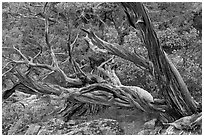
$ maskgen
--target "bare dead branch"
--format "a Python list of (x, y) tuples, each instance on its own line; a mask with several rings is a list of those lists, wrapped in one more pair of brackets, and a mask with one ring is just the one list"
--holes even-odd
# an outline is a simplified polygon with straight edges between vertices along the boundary
[(67, 58), (66, 59), (66, 60), (61, 63), (64, 64), (69, 61), (69, 57)]
[(77, 34), (73, 42), (74, 43), (71, 43), (70, 47), (70, 51), (73, 52), (74, 46), (74, 45), (76, 42), (78, 38), (79, 34), (78, 32)]
[(11, 61), (7, 63), (2, 69), (3, 70), (11, 64), (14, 62)]
[[(156, 81), (158, 85), (161, 89), (161, 93), (164, 97), (168, 103), (168, 105), (170, 112), (165, 114), (169, 115), (165, 117), (167, 117), (169, 121), (175, 120), (183, 116), (190, 115), (197, 112), (197, 106), (181, 76), (180, 75), (178, 71), (173, 64), (166, 54), (163, 49), (162, 49), (155, 31), (154, 30), (152, 24), (148, 15), (142, 3), (129, 3), (123, 2), (125, 3), (121, 3), (125, 10), (130, 24), (131, 26), (132, 24), (133, 28), (136, 23), (140, 30), (146, 47), (148, 51), (148, 54), (149, 58), (153, 64), (154, 68), (152, 71), (154, 71)], [(173, 111), (174, 113), (171, 112)]]
[(80, 68), (78, 63), (74, 60), (72, 60), (73, 66), (75, 72), (79, 77), (79, 75), (82, 76), (87, 77), (85, 73), (84, 74), (83, 70), (80, 69), (82, 68)]
[(120, 80), (117, 75), (116, 76), (115, 70), (112, 69), (111, 71), (110, 67), (108, 67), (108, 72), (107, 70), (109, 78), (111, 79), (112, 83), (114, 83), (114, 85), (119, 86), (121, 86), (122, 85)]
[(40, 77), (40, 80), (44, 81), (47, 77), (55, 72), (56, 71), (50, 71), (50, 72)]
[(9, 64), (14, 63), (18, 65), (22, 64), (26, 64), (30, 66), (31, 67), (37, 67), (46, 69), (51, 70), (55, 69), (51, 66), (46, 64), (33, 63), (34, 59), (35, 59), (41, 54), (42, 50), (33, 58), (30, 59), (30, 60), (26, 57), (25, 56), (20, 50), (15, 47), (12, 48), (8, 48), (11, 49), (15, 49), (13, 50), (17, 51), (17, 53), (25, 60), (14, 60), (5, 56), (2, 56), (5, 58), (11, 61), (10, 62)]
[(5, 58), (9, 60), (10, 60), (11, 63), (9, 64), (13, 63), (18, 64), (25, 64), (29, 62), (22, 60), (14, 60), (5, 56), (2, 56)]
[[(110, 80), (112, 84), (113, 82), (113, 85), (117, 86), (121, 86), (122, 85), (119, 78), (118, 77), (115, 72), (115, 70), (111, 69), (110, 66), (107, 65), (104, 70), (102, 67), (97, 67), (97, 71), (101, 71), (99, 72), (103, 74), (103, 76), (107, 76)], [(107, 61), (111, 61), (109, 60), (113, 58), (111, 58)]]
[(29, 61), (27, 57), (25, 57), (25, 55), (18, 49), (14, 46), (13, 45), (13, 50), (14, 48), (27, 63)]
[(33, 61), (42, 54), (42, 48), (43, 47), (39, 46), (40, 47), (40, 51), (37, 53), (39, 54), (37, 54), (33, 57)]
[[(57, 60), (57, 59), (54, 52), (52, 48), (52, 46), (49, 41), (49, 27), (48, 22), (49, 24), (47, 16), (45, 16), (45, 20), (46, 18), (45, 23), (45, 40), (48, 47), (49, 48), (52, 59), (52, 61), (53, 65), (52, 70), (56, 70), (62, 74), (64, 81), (67, 81), (69, 83), (79, 83), (77, 79), (73, 79), (68, 77), (67, 76), (64, 72), (59, 66)], [(77, 39), (79, 34), (78, 33), (73, 43), (72, 42), (72, 46), (74, 45)]]
[(68, 55), (65, 53), (55, 53), (55, 55), (59, 55), (66, 56)]
[(45, 40), (47, 45), (50, 50), (51, 48), (51, 46), (49, 40), (49, 27), (48, 29), (49, 25), (48, 18), (49, 17), (45, 16)]
[(113, 60), (115, 56), (112, 56), (111, 58), (106, 61), (100, 64), (102, 65), (98, 66), (98, 68), (100, 68), (104, 66), (106, 64)]
[(87, 34), (86, 37), (83, 38), (89, 43), (89, 47), (95, 52), (98, 53), (102, 52), (103, 53), (107, 53), (109, 52), (105, 49), (102, 49), (95, 45), (93, 43), (91, 40), (91, 38), (90, 40)]
[(8, 70), (2, 74), (2, 78), (3, 77), (13, 70), (15, 69), (16, 65), (15, 65)]
[[(134, 86), (122, 86), (124, 85), (117, 86), (109, 84), (103, 83), (95, 83), (97, 84), (92, 84), (88, 86), (80, 88), (78, 92), (73, 92), (72, 97), (71, 95), (72, 100), (73, 98), (79, 101), (79, 102), (95, 104), (102, 104), (108, 106), (114, 106), (125, 107), (134, 108), (151, 113), (164, 111), (166, 111), (162, 109), (160, 110), (156, 107), (152, 107), (151, 102), (153, 102), (153, 97), (146, 91), (138, 87)], [(68, 110), (71, 111), (73, 110)]]
[[(137, 66), (141, 68), (142, 67), (147, 70), (151, 69), (152, 71), (151, 64), (153, 64), (149, 61), (143, 58), (142, 60), (139, 55), (138, 57), (137, 54), (134, 53), (129, 51), (121, 46), (116, 44), (112, 44), (105, 41), (96, 36), (96, 34), (94, 32), (83, 29), (80, 30), (82, 30), (87, 33), (88, 33), (88, 37), (85, 37), (85, 38), (90, 44), (95, 45), (101, 50), (98, 50), (98, 51), (102, 50), (100, 48), (102, 47), (106, 49), (104, 50), (106, 50), (111, 54), (118, 56), (126, 60), (128, 60), (132, 62)], [(151, 74), (151, 71), (150, 72)]]
[(67, 45), (69, 56), (70, 57), (66, 59), (63, 63), (68, 62), (66, 61), (70, 60), (68, 61), (72, 63), (72, 53), (74, 49), (74, 45), (76, 42), (78, 38), (79, 34), (78, 32), (77, 34), (73, 42), (73, 43), (70, 44), (70, 40), (71, 36), (70, 34), (67, 40)]

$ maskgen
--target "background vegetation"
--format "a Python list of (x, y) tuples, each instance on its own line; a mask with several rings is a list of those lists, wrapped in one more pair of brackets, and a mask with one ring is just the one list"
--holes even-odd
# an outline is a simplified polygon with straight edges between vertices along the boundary
[[(135, 47), (136, 52), (145, 57), (147, 57), (147, 52), (142, 43), (140, 33), (129, 26), (121, 6), (117, 3), (92, 3), (88, 2), (74, 3), (57, 3), (50, 3), (49, 10), (49, 18), (51, 21), (49, 28), (49, 33), (51, 37), (51, 42), (54, 46), (53, 48), (59, 62), (60, 67), (67, 75), (71, 75), (73, 71), (70, 64), (66, 61), (68, 49), (67, 48), (67, 41), (71, 43), (73, 42), (78, 32), (79, 34), (79, 38), (76, 43), (73, 55), (77, 62), (81, 64), (89, 64), (89, 57), (96, 58), (107, 57), (103, 55), (94, 53), (89, 49), (88, 45), (83, 39), (85, 33), (80, 30), (80, 28), (91, 29), (101, 38), (106, 41), (112, 43), (117, 43), (133, 52)], [(189, 3), (144, 3), (148, 11), (148, 13), (156, 31), (161, 44), (163, 48), (167, 53), (180, 73), (188, 87), (189, 90), (196, 101), (201, 102), (202, 98), (202, 43), (201, 39), (202, 35), (202, 3)], [(36, 60), (40, 63), (51, 64), (49, 55), (44, 37), (44, 18), (42, 14), (41, 15), (44, 3), (37, 2), (33, 3), (28, 3), (24, 2), (20, 3), (10, 3), (4, 2), (2, 5), (2, 47), (10, 48), (14, 46), (19, 48), (26, 57), (34, 57), (39, 51), (39, 45), (41, 45), (43, 49), (43, 54)], [(140, 68), (135, 67), (132, 63), (117, 57), (115, 60), (118, 66), (116, 72), (120, 79), (124, 85), (133, 85), (141, 87), (152, 93), (153, 96), (158, 96), (158, 89), (153, 77), (152, 77)], [(19, 121), (20, 117), (24, 117), (24, 122), (18, 122), (21, 123), (33, 123), (41, 121), (35, 118), (39, 117), (43, 114), (40, 112), (34, 116), (34, 112), (29, 112), (33, 110), (26, 110), (26, 114), (21, 108), (16, 107), (15, 104), (6, 104), (3, 108), (3, 134), (8, 134), (8, 131), (13, 124)], [(3, 73), (10, 69), (9, 67), (3, 68), (9, 61), (7, 58), (19, 59), (20, 57), (9, 50), (2, 50), (3, 58), (2, 63)], [(11, 88), (13, 84), (11, 80), (7, 77), (2, 77), (3, 90)], [(43, 69), (36, 69), (33, 75), (38, 81), (47, 71)], [(53, 83), (63, 84), (59, 77), (50, 75), (46, 80)], [(25, 64), (20, 66), (22, 70), (26, 68)], [(84, 68), (84, 71), (90, 72), (90, 68)], [(11, 103), (16, 102), (11, 99)], [(39, 109), (47, 108), (45, 106)], [(24, 115), (28, 115), (27, 119)]]

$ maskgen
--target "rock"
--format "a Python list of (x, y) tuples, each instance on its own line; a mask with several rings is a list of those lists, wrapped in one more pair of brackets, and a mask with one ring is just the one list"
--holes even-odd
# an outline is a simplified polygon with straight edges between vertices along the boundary
[(119, 124), (116, 120), (108, 119), (98, 119), (100, 120), (96, 120), (88, 122), (87, 122), (77, 125), (76, 125), (73, 127), (72, 127), (71, 131), (70, 131), (66, 134), (71, 135), (119, 135), (124, 134), (123, 130), (120, 128)]
[(59, 122), (62, 120), (54, 119), (48, 122), (44, 123), (44, 127), (43, 125), (38, 133), (38, 135), (78, 135), (119, 135), (124, 134), (124, 131), (120, 128), (119, 124), (116, 120), (108, 119), (103, 119), (93, 120), (88, 122), (71, 120), (72, 121), (66, 122)]
[(147, 129), (154, 129), (155, 128), (155, 124), (157, 120), (158, 119), (153, 119), (149, 121), (144, 124), (144, 128)]
[(38, 125), (32, 124), (32, 126), (31, 124), (25, 134), (26, 135), (37, 135), (41, 127), (42, 126)]
[(150, 135), (151, 130), (142, 130), (137, 134), (140, 135)]
[(69, 120), (67, 123), (68, 125), (73, 126), (77, 124), (77, 121), (73, 120)]

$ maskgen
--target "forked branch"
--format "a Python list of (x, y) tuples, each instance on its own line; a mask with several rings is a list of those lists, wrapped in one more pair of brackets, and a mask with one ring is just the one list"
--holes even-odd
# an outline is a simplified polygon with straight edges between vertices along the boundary
[[(112, 44), (105, 41), (99, 38), (94, 32), (83, 29), (82, 30), (88, 34), (88, 35), (89, 36), (84, 38), (92, 45), (97, 46), (98, 50), (96, 50), (101, 52), (101, 50), (105, 52), (105, 53), (109, 53), (113, 55), (115, 55), (129, 61), (133, 62), (136, 66), (141, 67), (146, 70), (150, 72), (152, 74), (153, 67), (151, 62), (143, 58), (142, 58), (133, 52), (131, 52), (124, 48), (119, 45), (115, 44)], [(103, 49), (100, 48), (102, 47)]]

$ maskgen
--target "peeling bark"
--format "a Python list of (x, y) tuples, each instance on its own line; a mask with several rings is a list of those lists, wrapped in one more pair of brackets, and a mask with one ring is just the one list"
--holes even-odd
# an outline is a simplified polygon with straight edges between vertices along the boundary
[[(186, 85), (183, 80), (178, 71), (168, 57), (161, 47), (160, 43), (154, 30), (150, 20), (145, 10), (144, 6), (140, 3), (121, 3), (125, 9), (126, 13), (130, 18), (134, 24), (139, 26), (142, 33), (145, 44), (148, 51), (149, 58), (152, 62), (154, 67), (154, 72), (156, 80), (157, 78), (157, 83), (160, 87), (160, 91), (168, 103), (169, 108), (170, 108), (169, 112), (169, 116), (173, 118), (173, 120), (175, 120), (181, 117), (195, 113), (196, 113), (197, 107), (194, 100), (193, 99), (188, 90)], [(134, 15), (134, 17), (129, 16), (131, 11)], [(170, 110), (171, 111), (175, 112), (170, 114)]]

